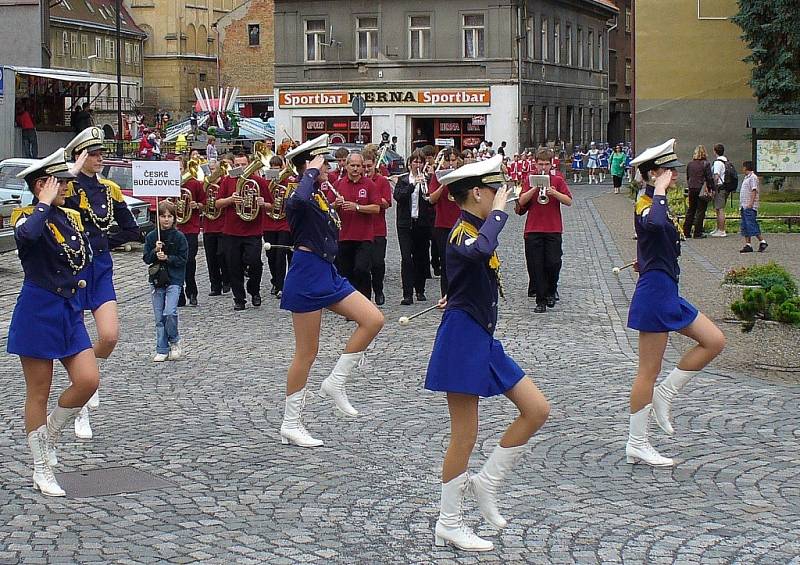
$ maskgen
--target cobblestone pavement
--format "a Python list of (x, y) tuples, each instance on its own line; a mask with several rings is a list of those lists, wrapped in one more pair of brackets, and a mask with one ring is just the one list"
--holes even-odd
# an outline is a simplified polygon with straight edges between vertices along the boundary
[[(288, 316), (269, 298), (261, 309), (233, 313), (230, 297), (209, 298), (201, 259), (201, 307), (180, 310), (186, 360), (153, 365), (154, 338), (144, 268), (137, 253), (115, 255), (123, 335), (112, 359), (103, 366), (102, 402), (93, 419), (94, 441), (77, 441), (69, 434), (61, 452), (61, 472), (130, 466), (171, 482), (173, 487), (104, 497), (48, 499), (33, 492), (21, 418), (24, 388), (17, 358), (0, 356), (0, 374), (8, 385), (0, 403), (0, 457), (0, 562), (227, 563), (765, 563), (800, 563), (800, 471), (798, 467), (798, 387), (764, 382), (712, 368), (698, 377), (678, 399), (674, 440), (652, 430), (655, 445), (678, 462), (673, 470), (658, 470), (624, 463), (628, 389), (635, 370), (635, 336), (624, 329), (628, 283), (611, 275), (610, 266), (624, 259), (591, 199), (607, 188), (579, 187), (574, 207), (566, 211), (565, 257), (559, 306), (545, 315), (536, 315), (526, 293), (520, 218), (510, 222), (503, 236), (504, 279), (508, 297), (502, 306), (498, 337), (550, 398), (553, 414), (507, 483), (499, 504), (511, 522), (501, 534), (479, 524), (478, 532), (496, 541), (496, 550), (481, 556), (433, 546), (432, 528), (438, 512), (439, 470), (449, 427), (444, 397), (421, 389), (437, 322), (435, 313), (404, 329), (396, 318), (417, 309), (399, 307), (399, 253), (394, 240), (389, 245), (387, 324), (370, 353), (368, 364), (353, 379), (349, 398), (362, 413), (355, 421), (336, 418), (329, 402), (317, 399), (307, 407), (307, 427), (326, 442), (325, 448), (303, 449), (280, 445), (277, 430), (282, 416), (284, 379), (293, 344)], [(471, 468), (477, 470), (515, 413), (508, 400), (499, 397), (481, 402), (481, 432)], [(330, 369), (352, 325), (326, 314), (320, 355), (310, 377), (314, 389)], [(0, 306), (7, 321), (20, 276), (14, 255), (1, 256)], [(468, 523), (481, 524), (472, 499), (467, 500)], [(61, 390), (66, 376), (58, 370), (54, 389)], [(439, 282), (430, 281), (430, 298)]]

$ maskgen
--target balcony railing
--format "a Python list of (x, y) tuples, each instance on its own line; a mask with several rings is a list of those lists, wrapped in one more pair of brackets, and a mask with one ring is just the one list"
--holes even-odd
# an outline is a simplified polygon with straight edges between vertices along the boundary
[[(92, 108), (96, 111), (117, 111), (117, 97), (111, 96), (99, 96), (101, 97), (94, 98), (91, 103)], [(136, 104), (134, 100), (128, 97), (122, 97), (122, 111), (132, 111), (141, 106), (141, 103)]]

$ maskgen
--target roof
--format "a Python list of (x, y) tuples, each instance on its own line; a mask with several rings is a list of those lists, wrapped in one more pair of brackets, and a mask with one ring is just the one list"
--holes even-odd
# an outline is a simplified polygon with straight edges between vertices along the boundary
[[(86, 25), (111, 31), (116, 30), (115, 0), (51, 0), (50, 16), (51, 20), (66, 23), (71, 23), (81, 25)], [(137, 26), (121, 1), (122, 8), (120, 13), (121, 17), (121, 32), (146, 37), (146, 33)]]
[[(42, 77), (69, 82), (75, 82), (105, 84), (116, 84), (116, 79), (103, 78), (84, 71), (62, 69), (29, 67), (19, 66), (7, 66), (18, 74)], [(121, 83), (133, 85), (138, 83), (123, 78)]]
[(619, 12), (619, 8), (613, 0), (589, 0), (589, 2), (598, 5), (611, 9), (615, 12)]

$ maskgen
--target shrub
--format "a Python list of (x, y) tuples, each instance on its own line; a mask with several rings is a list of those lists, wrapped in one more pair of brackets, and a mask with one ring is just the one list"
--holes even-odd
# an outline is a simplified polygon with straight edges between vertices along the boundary
[(723, 279), (723, 283), (750, 286), (760, 286), (767, 292), (780, 285), (790, 297), (797, 295), (797, 286), (792, 276), (783, 267), (772, 261), (769, 263), (738, 268), (729, 270)]
[(734, 314), (743, 322), (742, 327), (743, 331), (750, 331), (753, 327), (756, 319), (771, 320), (793, 325), (800, 326), (800, 297), (790, 295), (786, 288), (780, 285), (775, 285), (768, 291), (762, 288), (744, 289), (743, 298), (732, 303), (731, 308)]

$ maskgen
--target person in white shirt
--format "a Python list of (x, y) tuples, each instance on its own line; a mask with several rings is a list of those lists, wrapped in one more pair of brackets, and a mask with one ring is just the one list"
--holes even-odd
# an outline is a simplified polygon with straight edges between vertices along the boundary
[(709, 234), (712, 237), (726, 237), (725, 224), (725, 207), (727, 196), (726, 191), (722, 188), (725, 178), (725, 163), (728, 159), (724, 155), (725, 148), (721, 143), (714, 146), (715, 159), (713, 163), (712, 173), (714, 178), (717, 189), (715, 193), (714, 202), (716, 212), (717, 228)]

